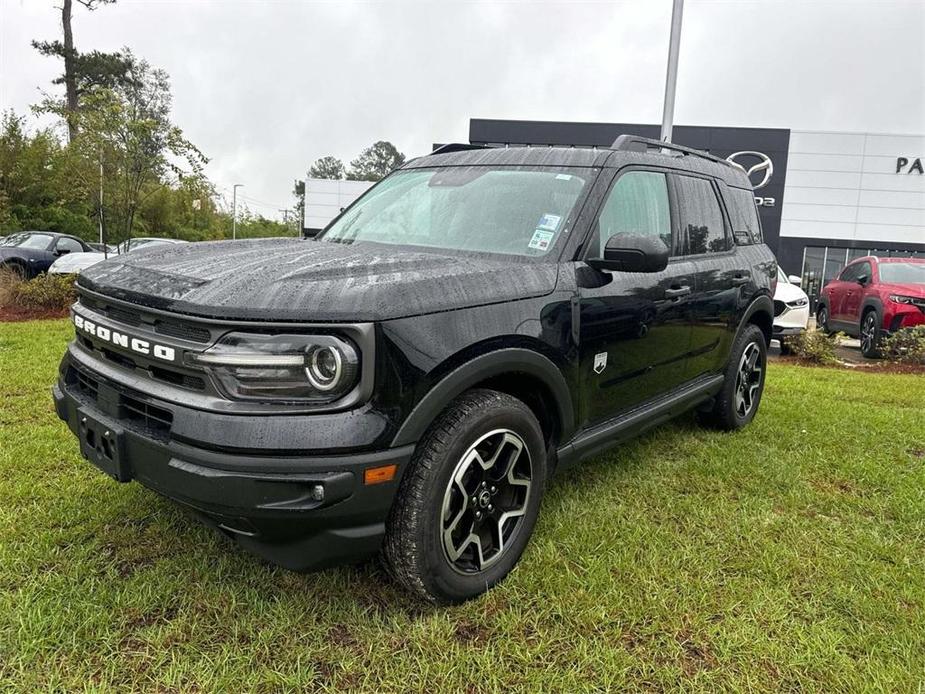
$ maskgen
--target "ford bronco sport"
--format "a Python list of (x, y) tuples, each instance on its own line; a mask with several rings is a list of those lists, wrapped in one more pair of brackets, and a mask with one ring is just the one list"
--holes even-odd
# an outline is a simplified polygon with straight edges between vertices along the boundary
[(490, 148), (451, 144), (405, 165), (365, 193), (313, 240), (262, 240), (188, 244), (150, 251), (141, 263), (130, 253), (93, 266), (80, 275), (73, 319), (76, 334), (63, 359), (54, 393), (58, 413), (77, 437), (82, 455), (121, 483), (134, 480), (185, 506), (254, 553), (297, 571), (381, 554), (389, 573), (404, 587), (430, 602), (460, 602), (486, 590), (509, 574), (527, 546), (550, 473), (692, 408), (704, 423), (730, 431), (748, 425), (760, 406), (772, 323), (776, 260), (763, 242), (751, 187), (744, 173), (719, 158), (678, 146), (622, 135), (611, 148)]

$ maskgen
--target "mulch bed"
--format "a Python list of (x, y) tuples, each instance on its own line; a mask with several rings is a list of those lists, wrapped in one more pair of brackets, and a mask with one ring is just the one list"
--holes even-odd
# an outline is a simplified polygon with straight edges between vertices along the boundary
[(0, 307), (0, 322), (14, 322), (34, 320), (64, 318), (69, 315), (69, 308), (37, 310), (29, 310), (12, 307)]

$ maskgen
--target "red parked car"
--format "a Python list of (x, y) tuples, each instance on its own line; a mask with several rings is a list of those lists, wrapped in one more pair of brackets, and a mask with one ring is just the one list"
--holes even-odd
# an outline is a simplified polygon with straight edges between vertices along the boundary
[(925, 324), (925, 259), (899, 258), (881, 258), (869, 256), (855, 260), (844, 268), (838, 276), (823, 288), (817, 309), (817, 325), (826, 331), (841, 331), (860, 339), (862, 353), (867, 357), (877, 357), (879, 341), (884, 336), (904, 328)]

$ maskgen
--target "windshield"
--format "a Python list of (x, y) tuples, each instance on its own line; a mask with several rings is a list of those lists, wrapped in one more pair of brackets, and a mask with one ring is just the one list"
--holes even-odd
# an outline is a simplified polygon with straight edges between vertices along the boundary
[(372, 189), (319, 236), (322, 241), (342, 243), (373, 242), (394, 245), (537, 257), (546, 255), (566, 236), (577, 212), (575, 206), (590, 176), (589, 170), (473, 166), (397, 171)]
[(5, 238), (1, 244), (7, 246), (11, 246), (29, 249), (43, 250), (47, 248), (52, 241), (52, 237), (46, 234), (19, 234)]
[(916, 283), (925, 284), (925, 263), (903, 263), (899, 262), (895, 263), (881, 263), (879, 269), (881, 281), (889, 283)]

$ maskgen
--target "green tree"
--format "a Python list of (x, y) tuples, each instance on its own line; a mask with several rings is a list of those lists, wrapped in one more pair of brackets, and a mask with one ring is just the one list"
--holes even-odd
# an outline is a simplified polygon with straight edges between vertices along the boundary
[(350, 163), (350, 169), (346, 176), (350, 180), (377, 181), (383, 178), (391, 172), (405, 163), (405, 155), (397, 150), (393, 144), (387, 141), (378, 141), (371, 146), (363, 150), (359, 156)]
[(80, 134), (72, 143), (72, 148), (88, 162), (102, 162), (106, 184), (106, 215), (108, 228), (115, 231), (109, 240), (121, 240), (132, 236), (139, 206), (162, 187), (185, 173), (200, 176), (207, 159), (170, 120), (172, 100), (167, 73), (150, 66), (147, 61), (135, 58), (128, 49), (123, 53), (130, 63), (128, 78), (111, 88), (97, 87), (85, 95), (83, 105), (75, 115), (58, 105), (48, 103), (41, 109), (55, 113), (64, 118), (74, 116)]
[(314, 178), (338, 180), (345, 178), (346, 172), (343, 162), (335, 157), (331, 156), (325, 156), (316, 160), (309, 169), (309, 176)]
[(89, 201), (84, 162), (67, 148), (63, 147), (51, 129), (43, 129), (31, 134), (26, 128), (24, 118), (7, 111), (0, 119), (0, 231), (6, 232), (24, 229), (48, 230), (75, 234), (89, 240), (94, 239), (93, 208)]
[[(117, 83), (125, 79), (130, 64), (122, 53), (104, 53), (97, 51), (85, 54), (79, 53), (75, 47), (72, 29), (72, 10), (73, 0), (62, 0), (61, 12), (62, 18), (63, 41), (33, 41), (31, 45), (44, 55), (63, 59), (64, 71), (60, 77), (53, 80), (53, 84), (63, 84), (65, 88), (65, 99), (63, 103), (63, 110), (68, 128), (69, 141), (73, 140), (77, 133), (76, 115), (82, 94), (97, 86), (113, 87)], [(79, 4), (91, 11), (104, 4), (112, 4), (116, 0), (77, 0)]]

